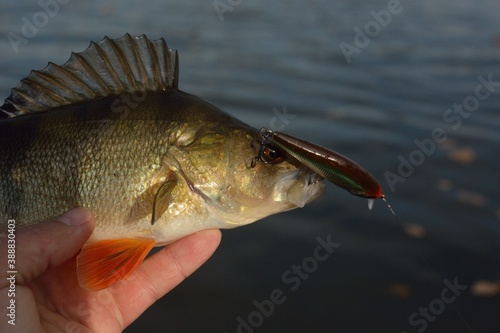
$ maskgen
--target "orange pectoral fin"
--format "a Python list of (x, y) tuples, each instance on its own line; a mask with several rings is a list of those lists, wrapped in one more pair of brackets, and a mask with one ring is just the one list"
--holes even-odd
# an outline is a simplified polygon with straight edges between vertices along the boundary
[(104, 240), (98, 241), (84, 246), (77, 258), (77, 273), (80, 286), (87, 289), (95, 291), (103, 289), (108, 287), (119, 280), (127, 278), (138, 266), (144, 259), (151, 249), (156, 245), (156, 241), (148, 238), (138, 238), (127, 238)]

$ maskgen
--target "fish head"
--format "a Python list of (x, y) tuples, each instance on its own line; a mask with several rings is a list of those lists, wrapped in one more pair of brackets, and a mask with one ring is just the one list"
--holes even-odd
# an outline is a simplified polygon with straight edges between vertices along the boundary
[(277, 159), (271, 163), (255, 163), (255, 157), (259, 154), (260, 145), (257, 139), (258, 134), (256, 130), (245, 125), (234, 119), (230, 125), (228, 120), (224, 126), (210, 126), (206, 123), (194, 134), (191, 125), (190, 130), (194, 139), (183, 149), (184, 157), (179, 160), (185, 178), (192, 183), (195, 195), (198, 195), (208, 211), (210, 218), (217, 220), (216, 227), (225, 228), (231, 228), (251, 223), (270, 215), (304, 206), (318, 197), (323, 191), (325, 185), (320, 182), (322, 178), (307, 168), (285, 158)]

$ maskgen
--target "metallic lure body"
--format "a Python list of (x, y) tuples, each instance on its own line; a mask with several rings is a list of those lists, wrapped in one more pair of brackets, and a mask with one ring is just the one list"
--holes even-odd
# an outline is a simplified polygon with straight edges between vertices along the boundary
[[(371, 199), (384, 198), (380, 184), (368, 171), (355, 162), (340, 154), (317, 145), (294, 137), (286, 134), (262, 128), (259, 132), (259, 139), (261, 143), (259, 154), (256, 158), (268, 163), (273, 163), (278, 157), (283, 160), (282, 153), (277, 153), (273, 146), (283, 151), (301, 164), (312, 170), (317, 174), (354, 195)], [(275, 156), (269, 156), (265, 149), (270, 149)], [(253, 165), (257, 164), (255, 159)]]

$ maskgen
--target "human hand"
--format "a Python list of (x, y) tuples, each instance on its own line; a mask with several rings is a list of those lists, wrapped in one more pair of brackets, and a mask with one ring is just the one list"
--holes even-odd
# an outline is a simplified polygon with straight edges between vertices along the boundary
[(8, 323), (9, 303), (12, 298), (8, 295), (10, 287), (7, 263), (7, 238), (0, 234), (0, 332), (25, 332), (34, 333), (43, 332), (94, 333), (104, 332), (108, 333), (121, 332), (153, 303), (171, 290), (202, 265), (213, 253), (220, 243), (221, 235), (220, 230), (206, 230), (186, 237), (162, 249), (145, 260), (138, 269), (125, 280), (120, 281), (106, 289), (97, 292), (85, 290), (79, 286), (76, 274), (76, 254), (90, 236), (94, 227), (94, 218), (88, 210), (77, 207), (54, 220), (16, 231), (16, 251), (15, 326)]

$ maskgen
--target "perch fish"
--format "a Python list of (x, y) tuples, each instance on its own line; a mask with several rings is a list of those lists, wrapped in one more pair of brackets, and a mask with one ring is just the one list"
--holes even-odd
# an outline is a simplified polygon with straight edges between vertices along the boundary
[(322, 175), (284, 150), (273, 163), (256, 163), (256, 155), (260, 160), (268, 145), (257, 130), (234, 118), (207, 101), (178, 89), (178, 56), (176, 51), (168, 48), (164, 40), (149, 40), (145, 35), (136, 37), (127, 34), (116, 41), (105, 37), (100, 43), (93, 43), (82, 53), (73, 53), (68, 61), (61, 66), (50, 63), (41, 71), (33, 71), (11, 93), (0, 108), (0, 232), (5, 232), (8, 219), (14, 219), (18, 228), (41, 223), (77, 206), (87, 207), (95, 214), (97, 226), (77, 258), (77, 273), (80, 285), (91, 290), (104, 289), (133, 272), (154, 246), (162, 246), (200, 230), (215, 228), (232, 228), (245, 225), (270, 215), (303, 206), (318, 197), (323, 191)]

